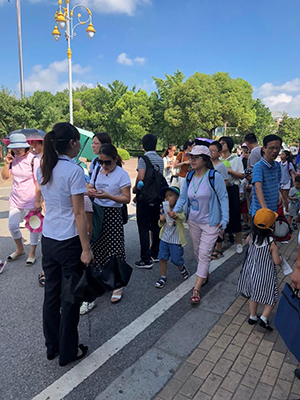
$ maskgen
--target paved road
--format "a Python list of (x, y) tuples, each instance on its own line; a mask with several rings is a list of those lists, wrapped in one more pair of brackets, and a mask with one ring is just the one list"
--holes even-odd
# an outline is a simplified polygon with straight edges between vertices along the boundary
[[(86, 374), (89, 376), (64, 398), (73, 400), (94, 399), (102, 392), (125, 370), (143, 355), (167, 331), (191, 309), (189, 302), (190, 290), (193, 285), (193, 277), (186, 284), (188, 289), (177, 294), (176, 289), (182, 286), (182, 279), (176, 268), (170, 264), (168, 272), (168, 285), (162, 290), (155, 289), (154, 284), (159, 275), (159, 268), (157, 263), (152, 270), (140, 270), (134, 269), (130, 283), (120, 304), (110, 304), (109, 294), (97, 299), (97, 307), (88, 315), (81, 317), (79, 329), (81, 342), (88, 345), (91, 353), (112, 343), (112, 347), (107, 347), (108, 355), (105, 363), (98, 368), (94, 368), (95, 372)], [(25, 267), (25, 256), (8, 265), (0, 278), (1, 289), (0, 294), (1, 335), (0, 350), (1, 374), (0, 387), (1, 399), (27, 400), (33, 398), (72, 369), (76, 364), (61, 368), (56, 360), (49, 362), (46, 358), (42, 328), (42, 313), (43, 289), (38, 285), (37, 276), (41, 268), (41, 256), (39, 245), (37, 263), (31, 267)], [(0, 258), (4, 258), (15, 249), (7, 227), (9, 187), (0, 187), (0, 227), (1, 231), (0, 250)], [(127, 261), (132, 265), (139, 257), (139, 246), (136, 222), (132, 219), (125, 227)], [(201, 293), (203, 297), (217, 284), (241, 264), (242, 256), (235, 255), (212, 274), (210, 282)], [(189, 241), (185, 249), (186, 264), (193, 274), (197, 268)], [(141, 333), (121, 345), (122, 339), (128, 330), (121, 331), (134, 322), (132, 329)], [(164, 312), (164, 307), (158, 302), (169, 294), (177, 297), (175, 303)], [(138, 318), (157, 304), (160, 311), (153, 316), (145, 315), (142, 320)], [(29, 232), (24, 229), (25, 247), (28, 252)], [(92, 356), (89, 365), (85, 365), (79, 373), (85, 373), (93, 363)], [(113, 352), (113, 346), (121, 350)], [(145, 330), (141, 329), (141, 323), (145, 325)], [(99, 356), (100, 352), (95, 364), (100, 363)]]

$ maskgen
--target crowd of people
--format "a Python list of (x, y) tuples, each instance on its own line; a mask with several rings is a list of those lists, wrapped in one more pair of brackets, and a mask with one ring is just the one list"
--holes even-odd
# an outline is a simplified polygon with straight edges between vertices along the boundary
[[(184, 263), (184, 247), (187, 241), (183, 222), (187, 222), (197, 264), (196, 278), (190, 298), (191, 304), (199, 304), (201, 300), (201, 288), (208, 282), (210, 261), (223, 257), (223, 241), (236, 243), (236, 253), (243, 253), (243, 231), (247, 236), (246, 243), (248, 247), (237, 287), (238, 292), (249, 299), (249, 324), (258, 323), (267, 330), (272, 330), (268, 318), (278, 299), (276, 266), (282, 262), (272, 231), (281, 207), (286, 215), (289, 223), (295, 230), (299, 221), (300, 199), (300, 165), (296, 165), (289, 150), (281, 150), (282, 139), (274, 134), (264, 137), (261, 147), (253, 133), (248, 133), (240, 146), (236, 146), (231, 137), (223, 136), (216, 140), (203, 139), (187, 140), (176, 156), (177, 145), (169, 144), (161, 157), (157, 152), (157, 137), (147, 133), (142, 140), (144, 155), (138, 159), (136, 180), (132, 190), (135, 195), (137, 223), (140, 245), (140, 256), (134, 265), (139, 269), (151, 269), (154, 263), (160, 262), (160, 275), (154, 285), (161, 290), (167, 283), (167, 261), (171, 260), (184, 280), (190, 277), (189, 267)], [(48, 360), (59, 356), (59, 364), (63, 366), (86, 355), (88, 347), (79, 343), (77, 328), (80, 316), (92, 310), (97, 303), (70, 303), (68, 295), (68, 281), (73, 271), (80, 275), (86, 266), (93, 262), (97, 265), (105, 265), (113, 255), (126, 262), (124, 225), (127, 221), (127, 204), (131, 202), (131, 180), (108, 133), (96, 133), (91, 143), (95, 156), (90, 165), (89, 175), (85, 176), (82, 168), (73, 161), (80, 149), (80, 135), (77, 129), (69, 123), (57, 123), (43, 140), (29, 144), (23, 134), (11, 134), (2, 175), (3, 179), (14, 178), (9, 205), (9, 229), (16, 246), (15, 251), (7, 257), (7, 262), (12, 262), (26, 253), (19, 224), (30, 211), (43, 212), (42, 253), (42, 270), (38, 280), (45, 289), (43, 312), (43, 326)], [(102, 207), (103, 215), (102, 228), (92, 242), (94, 206)], [(30, 232), (30, 249), (25, 265), (30, 266), (36, 262), (36, 250), (39, 234)], [(124, 288), (117, 288), (112, 292), (111, 303), (117, 303), (122, 300)], [(296, 270), (292, 280), (300, 289), (300, 279)], [(258, 302), (265, 305), (262, 316), (257, 316)], [(0, 266), (0, 274), (6, 263)]]

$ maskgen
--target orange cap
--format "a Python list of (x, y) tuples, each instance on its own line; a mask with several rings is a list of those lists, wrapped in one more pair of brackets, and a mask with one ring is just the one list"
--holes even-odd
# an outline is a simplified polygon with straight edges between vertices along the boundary
[(254, 217), (254, 223), (258, 228), (263, 229), (271, 229), (275, 222), (278, 216), (278, 214), (267, 208), (260, 208), (256, 213)]

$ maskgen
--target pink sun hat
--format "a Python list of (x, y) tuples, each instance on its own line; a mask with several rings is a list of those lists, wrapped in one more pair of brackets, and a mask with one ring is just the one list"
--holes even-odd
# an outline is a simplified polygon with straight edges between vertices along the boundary
[(25, 218), (26, 223), (25, 226), (30, 232), (35, 233), (40, 233), (42, 232), (43, 222), (44, 217), (41, 213), (34, 210), (33, 210), (29, 212)]
[(207, 146), (201, 145), (198, 145), (194, 146), (191, 152), (187, 153), (188, 156), (199, 155), (206, 155), (210, 157), (211, 157), (211, 154)]

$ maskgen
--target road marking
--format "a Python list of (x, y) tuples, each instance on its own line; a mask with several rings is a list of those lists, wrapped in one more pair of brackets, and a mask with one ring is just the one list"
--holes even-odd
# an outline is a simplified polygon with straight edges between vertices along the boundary
[[(31, 400), (61, 400), (99, 368), (107, 361), (129, 343), (138, 335), (148, 327), (158, 318), (191, 290), (195, 280), (196, 274), (194, 274), (163, 298), (117, 334), (101, 346), (53, 383)], [(211, 263), (210, 273), (222, 265), (226, 261), (235, 253), (235, 249), (232, 245), (225, 253), (224, 257)]]

